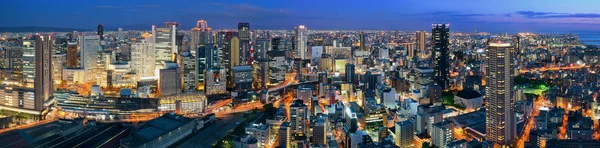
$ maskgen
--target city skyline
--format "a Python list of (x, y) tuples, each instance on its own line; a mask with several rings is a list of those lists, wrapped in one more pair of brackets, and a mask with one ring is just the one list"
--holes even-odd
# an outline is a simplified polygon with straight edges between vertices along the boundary
[[(401, 1), (336, 1), (263, 1), (235, 0), (222, 2), (181, 0), (173, 1), (141, 0), (119, 1), (9, 1), (0, 24), (0, 142), (5, 147), (118, 147), (287, 148), (515, 148), (598, 148), (600, 143), (600, 14), (594, 6), (600, 3), (582, 0), (575, 3), (555, 0), (503, 1), (443, 0)], [(37, 27), (5, 27), (1, 26), (41, 26)]]
[[(104, 24), (107, 30), (122, 28), (129, 30), (144, 29), (151, 25), (158, 25), (166, 21), (176, 21), (182, 24), (181, 28), (187, 30), (193, 28), (196, 21), (202, 19), (207, 20), (211, 25), (213, 29), (234, 29), (237, 22), (251, 22), (254, 29), (284, 29), (291, 30), (299, 24), (304, 24), (314, 30), (334, 29), (353, 30), (428, 30), (426, 25), (434, 23), (450, 23), (453, 31), (467, 32), (476, 30), (486, 32), (559, 32), (584, 31), (600, 31), (600, 15), (594, 7), (600, 3), (596, 1), (586, 0), (576, 2), (535, 0), (522, 2), (513, 0), (505, 1), (439, 1), (429, 0), (416, 2), (412, 1), (385, 1), (378, 3), (372, 3), (365, 1), (328, 1), (324, 2), (316, 1), (290, 2), (266, 1), (215, 1), (180, 1), (169, 3), (157, 1), (113, 1), (91, 2), (39, 1), (32, 4), (22, 1), (8, 1), (10, 7), (0, 9), (5, 15), (5, 21), (0, 23), (0, 27), (17, 27), (26, 26), (59, 27), (89, 30), (94, 30), (97, 24)], [(55, 9), (70, 10), (64, 12)], [(37, 11), (20, 11), (30, 9)], [(571, 7), (561, 7), (566, 5)]]

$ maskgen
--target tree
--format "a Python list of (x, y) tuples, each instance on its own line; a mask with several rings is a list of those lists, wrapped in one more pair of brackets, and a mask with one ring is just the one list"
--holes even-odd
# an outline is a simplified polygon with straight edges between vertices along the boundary
[(442, 92), (442, 104), (447, 105), (454, 105), (454, 94), (451, 92)]
[(268, 115), (266, 116), (271, 116), (275, 114), (276, 110), (273, 106), (273, 105), (274, 104), (271, 103), (263, 105), (263, 109), (264, 109), (266, 114)]
[(422, 148), (430, 148), (430, 146), (429, 142), (426, 142), (422, 143)]

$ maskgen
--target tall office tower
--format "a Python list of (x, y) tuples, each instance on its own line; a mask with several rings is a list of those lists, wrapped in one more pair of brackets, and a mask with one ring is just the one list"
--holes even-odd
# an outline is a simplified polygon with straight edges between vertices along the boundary
[(292, 140), (291, 134), (292, 130), (291, 132), (290, 122), (283, 122), (280, 126), (279, 130), (278, 131), (278, 146), (280, 146), (286, 148), (290, 148), (291, 146), (291, 138)]
[(209, 95), (219, 94), (223, 94), (227, 93), (226, 88), (226, 70), (223, 68), (219, 67), (215, 67), (215, 68), (208, 69), (206, 72), (206, 86), (207, 84), (206, 90), (206, 94)]
[(76, 40), (69, 40), (67, 44), (67, 55), (66, 68), (74, 69), (76, 68), (80, 68), (79, 55), (79, 45)]
[(131, 46), (132, 50), (131, 58), (132, 56), (131, 62), (131, 66), (136, 75), (137, 76), (141, 78), (144, 77), (151, 77), (155, 75), (155, 53), (152, 47), (153, 47), (153, 43), (151, 42), (152, 38), (151, 38), (149, 33), (143, 33), (141, 39), (138, 39), (138, 42), (134, 43), (133, 42)]
[(165, 23), (165, 27), (163, 28), (156, 27), (154, 24), (152, 27), (152, 35), (154, 43), (155, 57), (155, 64), (158, 66), (162, 66), (161, 62), (168, 62), (172, 61), (172, 57), (175, 53), (179, 53), (177, 51), (176, 41), (177, 25), (176, 23)]
[(416, 44), (405, 44), (405, 48), (407, 53), (407, 59), (411, 59), (416, 56), (416, 55), (417, 51), (416, 53), (414, 45)]
[(52, 66), (52, 48), (54, 42), (52, 36), (48, 35), (48, 36), (37, 35), (35, 39), (35, 63), (33, 63), (35, 66), (35, 75), (32, 77), (28, 77), (27, 79), (34, 78), (35, 100), (35, 110), (43, 110), (45, 105), (50, 98), (53, 94)]
[(80, 46), (81, 44), (80, 51), (81, 56), (80, 59), (80, 68), (82, 68), (88, 70), (96, 69), (97, 68), (98, 56), (101, 49), (100, 42), (100, 37), (97, 35), (93, 35), (89, 36), (81, 36), (80, 39)]
[(376, 90), (377, 88), (377, 76), (371, 73), (373, 72), (370, 71), (366, 71), (368, 72), (365, 72), (364, 76), (365, 90)]
[(270, 44), (270, 40), (266, 38), (258, 38), (255, 42), (254, 47), (256, 60), (260, 62), (261, 61), (267, 61), (269, 60), (267, 54), (268, 51), (270, 47), (269, 42)]
[(207, 44), (212, 43), (211, 34), (212, 29), (208, 27), (207, 23), (208, 22), (204, 20), (201, 20), (197, 21), (196, 27), (192, 28), (190, 34), (190, 46), (192, 50), (192, 52), (190, 53), (194, 54), (196, 49), (197, 49), (198, 45), (203, 44)]
[(434, 71), (434, 79), (435, 83), (439, 85), (442, 90), (446, 90), (449, 86), (449, 77), (450, 77), (449, 73), (450, 69), (449, 64), (449, 34), (450, 36), (449, 24), (432, 24), (432, 52)]
[(356, 65), (352, 64), (349, 63), (345, 65), (345, 69), (346, 83), (352, 84), (353, 82), (354, 84), (355, 74), (355, 66)]
[(23, 40), (22, 49), (20, 53), (15, 52), (15, 54), (22, 54), (20, 70), (22, 71), (22, 76), (17, 76), (23, 80), (21, 80), (22, 86), (6, 83), (0, 84), (0, 108), (2, 109), (40, 115), (47, 105), (51, 104), (50, 99), (53, 93), (52, 52), (53, 44), (54, 42), (51, 36), (36, 35), (33, 40)]
[(230, 39), (229, 43), (229, 47), (228, 49), (230, 50), (228, 60), (229, 58), (228, 69), (228, 80), (227, 78), (228, 84), (228, 88), (233, 88), (235, 85), (233, 73), (233, 68), (240, 65), (240, 45), (240, 41), (238, 37), (234, 36)]
[(124, 37), (123, 32), (123, 28), (118, 28), (117, 37), (117, 41), (123, 41)]
[[(206, 68), (205, 70), (217, 68), (221, 68), (219, 54), (219, 49), (213, 44), (205, 44), (204, 49), (206, 50), (205, 52), (206, 64)], [(201, 46), (202, 48), (202, 45)]]
[(309, 57), (308, 54), (310, 54), (307, 50), (308, 31), (308, 29), (307, 27), (303, 25), (299, 25), (299, 26), (295, 28), (295, 43), (296, 47), (295, 51), (297, 52), (297, 58), (303, 59), (307, 59)]
[(52, 70), (54, 83), (56, 83), (60, 82), (61, 79), (62, 81), (62, 74), (64, 62), (66, 61), (66, 54), (53, 54), (52, 57)]
[(193, 55), (188, 51), (184, 51), (181, 56), (182, 60), (183, 88), (184, 91), (189, 91), (196, 90), (196, 64), (196, 59), (195, 55)]
[(426, 55), (425, 46), (426, 41), (425, 38), (426, 35), (424, 31), (417, 31), (415, 36), (416, 40), (415, 44), (416, 44), (418, 52), (421, 53), (421, 55), (420, 53), (421, 58), (425, 58), (422, 56)]
[(413, 143), (412, 142), (414, 138), (414, 131), (413, 122), (410, 120), (404, 120), (406, 121), (396, 122), (395, 127), (395, 131), (396, 137), (395, 142), (396, 146), (400, 147), (401, 148), (409, 148), (413, 147)]
[(99, 24), (97, 28), (97, 34), (100, 38), (100, 40), (103, 40), (104, 38), (103, 34), (104, 36), (104, 29), (102, 24)]
[(282, 38), (280, 37), (275, 37), (271, 39), (271, 51), (279, 51), (284, 49), (283, 44), (281, 44), (282, 42)]
[(329, 124), (328, 123), (327, 118), (321, 117), (322, 118), (318, 118), (314, 121), (313, 134), (312, 139), (313, 137), (314, 144), (327, 144), (327, 133), (329, 133), (328, 128)]
[(512, 100), (513, 94), (513, 70), (512, 66), (514, 45), (512, 44), (510, 40), (502, 39), (490, 39), (488, 42), (488, 46), (486, 49), (486, 80), (487, 84), (486, 91), (486, 100), (487, 105), (486, 112), (486, 139), (500, 145), (509, 145), (515, 137), (514, 130), (515, 126), (513, 116)]
[(205, 74), (207, 67), (207, 55), (211, 52), (210, 50), (212, 45), (208, 46), (209, 45), (197, 45), (199, 46), (196, 52), (196, 67), (197, 65), (195, 72), (196, 77), (195, 81), (197, 86), (196, 87), (197, 90), (200, 91), (204, 91), (205, 89)]
[(238, 29), (239, 37), (241, 41), (249, 41), (250, 39), (250, 24), (247, 22), (241, 22), (239, 23), (238, 24)]
[(242, 57), (240, 62), (245, 63), (248, 61), (249, 61), (250, 55), (250, 40), (251, 36), (250, 31), (250, 24), (247, 22), (242, 22), (238, 23), (238, 29), (240, 44), (240, 56)]
[(290, 106), (290, 128), (291, 126), (293, 132), (296, 133), (306, 133), (306, 123), (308, 116), (308, 109), (303, 100), (297, 99), (299, 100), (294, 100)]
[(432, 138), (431, 137), (432, 144), (438, 147), (447, 147), (447, 143), (448, 145), (453, 139), (453, 126), (451, 122), (452, 121), (444, 121), (442, 122), (434, 123), (432, 127), (433, 133), (431, 136)]
[(360, 39), (360, 48), (358, 48), (362, 51), (366, 51), (367, 50), (366, 47), (365, 33), (364, 32), (360, 32), (359, 41)]
[(182, 85), (181, 80), (181, 68), (178, 67), (177, 63), (171, 63), (169, 62), (164, 64), (164, 69), (160, 69), (159, 72), (159, 92), (161, 96), (166, 96), (176, 94), (181, 92)]

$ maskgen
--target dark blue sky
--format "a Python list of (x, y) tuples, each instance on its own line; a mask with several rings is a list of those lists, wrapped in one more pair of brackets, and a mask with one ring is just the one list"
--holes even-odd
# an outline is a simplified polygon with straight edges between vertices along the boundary
[(93, 29), (99, 24), (103, 24), (108, 28), (124, 27), (126, 29), (150, 28), (150, 24), (161, 24), (166, 21), (177, 21), (186, 29), (193, 27), (196, 21), (202, 19), (207, 20), (209, 26), (214, 29), (235, 28), (237, 22), (246, 21), (251, 22), (251, 29), (292, 29), (295, 25), (303, 24), (312, 29), (380, 29), (403, 30), (429, 30), (432, 23), (450, 23), (452, 31), (470, 31), (474, 30), (494, 32), (541, 31), (547, 32), (552, 31), (560, 32), (567, 31), (600, 31), (600, 0), (594, 0), (292, 0), (112, 0), (5, 0), (0, 5), (0, 26), (6, 27), (23, 26), (36, 26)]

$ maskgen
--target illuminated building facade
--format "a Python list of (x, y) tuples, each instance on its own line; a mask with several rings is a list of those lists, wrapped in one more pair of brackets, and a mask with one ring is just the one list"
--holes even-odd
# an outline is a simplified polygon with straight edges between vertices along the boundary
[(101, 50), (100, 43), (100, 37), (97, 35), (94, 35), (90, 36), (81, 36), (79, 40), (80, 42), (81, 48), (80, 67), (87, 70), (92, 70), (97, 68), (98, 55)]
[(76, 42), (78, 41), (69, 40), (67, 44), (67, 55), (66, 68), (80, 68), (79, 59), (79, 44)]
[(449, 44), (450, 46), (449, 39), (450, 32), (449, 28), (449, 24), (432, 24), (432, 56), (434, 68), (434, 79), (435, 83), (439, 85), (444, 90), (448, 88), (449, 86), (450, 69), (449, 64)]
[(294, 31), (295, 35), (295, 41), (296, 49), (295, 49), (297, 53), (297, 58), (303, 59), (307, 59), (308, 57), (309, 52), (307, 52), (308, 30), (307, 26), (302, 25), (297, 26)]
[(157, 65), (161, 65), (161, 62), (165, 62), (172, 61), (172, 57), (174, 53), (177, 53), (176, 39), (177, 25), (178, 24), (169, 23), (165, 23), (165, 27), (164, 28), (160, 28), (153, 25), (152, 28), (152, 37), (154, 42), (155, 60), (155, 64)]
[(219, 94), (223, 94), (227, 93), (226, 88), (226, 70), (222, 68), (213, 68), (206, 71), (206, 86), (207, 84), (206, 90), (206, 94), (208, 95)]
[(227, 80), (227, 86), (228, 88), (232, 88), (235, 86), (233, 72), (233, 68), (236, 66), (240, 65), (240, 41), (238, 37), (234, 36), (229, 40), (229, 48), (228, 46), (229, 53), (228, 51), (229, 56), (227, 56), (228, 61), (227, 66), (228, 71)]
[(513, 88), (513, 80), (512, 55), (514, 47), (511, 41), (504, 41), (501, 39), (488, 40), (488, 46), (486, 49), (486, 61), (488, 66), (486, 68), (486, 107), (486, 139), (500, 145), (509, 145), (515, 138), (514, 128), (515, 128), (513, 116), (514, 110), (512, 106)]
[(162, 96), (171, 95), (179, 93), (181, 93), (182, 86), (181, 85), (181, 70), (177, 65), (176, 63), (165, 63), (164, 69), (160, 69), (159, 72), (159, 91), (161, 95)]
[(153, 50), (153, 45), (154, 45), (150, 40), (152, 35), (148, 33), (144, 33), (143, 35), (144, 39), (139, 39), (136, 43), (132, 43), (131, 48), (132, 48), (131, 55), (131, 66), (134, 71), (138, 77), (142, 78), (145, 77), (151, 77), (155, 75), (155, 53)]
[(305, 105), (303, 100), (294, 100), (291, 105), (290, 108), (290, 125), (292, 129), (293, 132), (298, 133), (305, 133), (307, 129), (306, 123), (308, 119), (308, 107)]
[(242, 57), (240, 62), (247, 63), (245, 62), (249, 61), (250, 55), (250, 41), (251, 39), (250, 26), (249, 22), (239, 22), (238, 25), (239, 41), (240, 41), (239, 45), (240, 49), (240, 56)]
[(425, 51), (425, 47), (426, 43), (425, 45), (426, 40), (425, 39), (425, 35), (426, 35), (424, 31), (417, 31), (415, 34), (416, 43), (417, 49), (422, 55), (421, 54), (421, 58), (423, 58), (426, 52)]
[(52, 58), (52, 49), (54, 46), (54, 41), (52, 36), (36, 35), (33, 40), (23, 40), (22, 72), (23, 74), (21, 81), (7, 81), (0, 85), (0, 109), (5, 110), (41, 115), (45, 114), (45, 111), (53, 102), (52, 96), (54, 91), (53, 87)]

